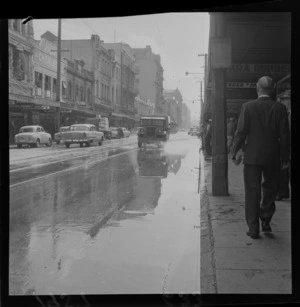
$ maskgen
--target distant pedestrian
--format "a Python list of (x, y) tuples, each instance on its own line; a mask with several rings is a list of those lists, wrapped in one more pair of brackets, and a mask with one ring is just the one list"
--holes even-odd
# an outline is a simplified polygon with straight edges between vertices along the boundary
[(210, 119), (208, 119), (207, 122), (205, 134), (205, 150), (207, 155), (210, 156), (211, 156), (212, 152), (212, 120)]
[(204, 124), (201, 124), (200, 129), (199, 135), (201, 139), (201, 149), (204, 150), (204, 135), (205, 131)]
[(290, 143), (289, 128), (287, 110), (281, 103), (274, 101), (270, 98), (274, 90), (274, 84), (272, 78), (265, 76), (259, 79), (256, 86), (258, 99), (243, 104), (239, 118), (233, 146), (232, 155), (233, 162), (237, 165), (236, 155), (240, 148), (242, 148), (247, 140), (247, 144), (245, 148), (244, 157), (245, 212), (246, 221), (249, 228), (247, 235), (254, 239), (259, 238), (260, 227), (259, 220), (260, 219), (263, 232), (271, 232), (270, 222), (275, 211), (275, 199), (278, 192), (280, 169), (286, 169), (289, 165), (290, 153)]
[[(287, 168), (282, 170), (281, 169), (280, 175), (279, 186), (279, 190), (276, 199), (277, 200), (279, 201), (283, 199), (287, 199), (290, 198), (290, 186), (289, 188), (290, 182), (290, 167)], [(284, 103), (287, 109), (288, 115), (289, 127), (291, 133), (291, 110), (290, 103)], [(290, 102), (290, 99), (287, 100)]]
[(232, 117), (228, 120), (227, 127), (227, 145), (228, 153), (230, 152), (233, 142), (234, 135), (236, 130), (236, 124), (233, 117)]

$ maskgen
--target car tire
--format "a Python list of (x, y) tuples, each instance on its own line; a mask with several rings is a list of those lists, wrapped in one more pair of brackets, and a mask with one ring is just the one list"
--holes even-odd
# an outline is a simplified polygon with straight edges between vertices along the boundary
[(70, 147), (70, 143), (66, 142), (65, 144), (66, 148), (69, 148)]
[(50, 138), (48, 143), (46, 145), (47, 147), (51, 147), (52, 145), (52, 139)]
[(98, 146), (101, 146), (103, 141), (103, 138), (101, 138), (101, 139), (98, 144), (100, 145)]
[(83, 147), (83, 143), (81, 141), (80, 145), (81, 149)]
[(57, 142), (56, 140), (56, 144), (59, 145), (60, 143), (59, 139)]
[(37, 138), (35, 145), (36, 148), (39, 148), (40, 144), (40, 140), (38, 139)]
[(91, 144), (90, 140), (89, 142), (86, 142), (86, 146), (89, 147)]
[(22, 144), (17, 144), (17, 148), (22, 148)]

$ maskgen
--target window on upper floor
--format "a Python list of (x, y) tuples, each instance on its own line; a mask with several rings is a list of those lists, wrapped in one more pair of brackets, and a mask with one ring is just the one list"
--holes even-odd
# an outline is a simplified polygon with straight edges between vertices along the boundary
[[(62, 95), (65, 99), (66, 95), (66, 85), (65, 81), (62, 81)], [(55, 79), (54, 79), (55, 81), (57, 80)]]
[(72, 99), (72, 95), (73, 97), (72, 92), (72, 84), (70, 80), (68, 83), (68, 98), (71, 99)]
[(35, 72), (35, 81), (34, 81), (36, 86), (38, 87), (36, 88), (42, 88), (42, 74), (36, 71)]
[(84, 101), (84, 91), (82, 85), (80, 88), (80, 101)]
[(11, 21), (12, 25), (12, 29), (16, 31), (18, 31), (18, 19), (12, 19), (12, 23)]
[(45, 75), (44, 90), (47, 91), (51, 91), (51, 77), (46, 75)]
[(87, 90), (87, 102), (90, 103), (91, 101), (91, 91), (89, 87)]
[(78, 100), (79, 100), (79, 88), (77, 84), (76, 85), (75, 90), (76, 88), (75, 93), (75, 99)]
[(56, 89), (57, 91), (56, 86), (56, 78), (53, 78), (53, 84), (52, 89), (53, 93), (56, 93)]
[(26, 36), (27, 32), (26, 34), (27, 26), (28, 25), (21, 23), (21, 31), (24, 36)]

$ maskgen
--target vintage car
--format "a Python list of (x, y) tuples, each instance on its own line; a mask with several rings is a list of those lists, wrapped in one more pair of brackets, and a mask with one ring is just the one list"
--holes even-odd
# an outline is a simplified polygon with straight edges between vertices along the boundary
[(71, 125), (69, 130), (64, 132), (62, 132), (62, 141), (64, 141), (66, 147), (69, 148), (71, 144), (75, 143), (80, 144), (80, 147), (83, 147), (83, 144), (86, 144), (86, 146), (89, 146), (93, 144), (97, 144), (102, 145), (103, 140), (104, 136), (103, 132), (97, 131), (95, 125), (89, 124), (73, 124), (75, 125)]
[(68, 126), (64, 126), (59, 128), (59, 132), (55, 133), (54, 136), (54, 141), (57, 143), (55, 144), (60, 144), (61, 139), (62, 139), (61, 133), (69, 130), (70, 127)]
[(124, 131), (123, 132), (124, 137), (129, 137), (130, 135), (130, 131), (124, 127), (122, 127), (120, 128)]
[(140, 117), (140, 124), (138, 132), (138, 146), (141, 148), (143, 144), (155, 144), (161, 147), (164, 142), (168, 141), (170, 132), (170, 116), (148, 115), (150, 116)]
[(18, 148), (20, 148), (24, 145), (28, 145), (32, 147), (38, 147), (42, 144), (46, 145), (47, 146), (52, 146), (52, 139), (51, 135), (44, 130), (43, 127), (36, 125), (31, 125), (27, 126), (24, 126), (20, 128), (19, 133), (15, 135), (15, 144), (16, 142)]
[(118, 129), (115, 127), (110, 127), (109, 129), (111, 132), (111, 138), (119, 138), (119, 136)]
[(194, 136), (199, 136), (200, 135), (200, 131), (198, 127), (194, 127), (190, 128), (190, 129), (188, 133), (189, 135)]

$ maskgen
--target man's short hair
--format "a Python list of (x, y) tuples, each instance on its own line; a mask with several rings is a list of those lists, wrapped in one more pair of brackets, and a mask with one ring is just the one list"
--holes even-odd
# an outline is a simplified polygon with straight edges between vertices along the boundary
[(274, 83), (272, 78), (268, 76), (263, 76), (258, 80), (256, 85), (258, 90), (259, 88), (262, 91), (268, 92), (272, 92), (273, 91), (275, 87), (275, 83)]

